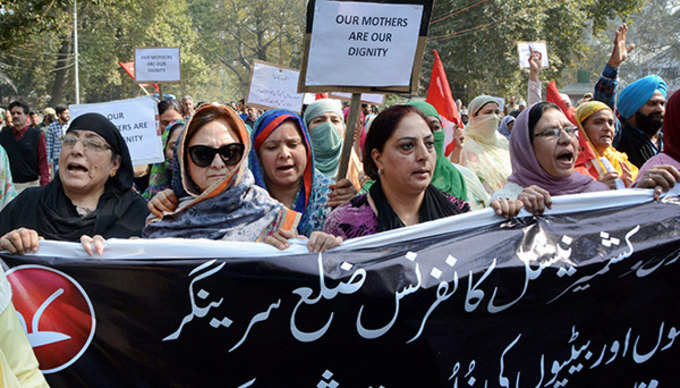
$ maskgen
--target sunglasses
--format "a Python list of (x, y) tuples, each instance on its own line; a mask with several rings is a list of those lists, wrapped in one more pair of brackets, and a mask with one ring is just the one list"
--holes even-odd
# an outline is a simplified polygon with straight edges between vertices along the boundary
[(233, 166), (238, 164), (242, 158), (245, 148), (244, 144), (238, 143), (232, 143), (219, 147), (221, 148), (214, 148), (203, 145), (197, 145), (189, 147), (189, 154), (192, 161), (197, 167), (206, 167), (212, 164), (213, 159), (217, 153), (226, 166)]

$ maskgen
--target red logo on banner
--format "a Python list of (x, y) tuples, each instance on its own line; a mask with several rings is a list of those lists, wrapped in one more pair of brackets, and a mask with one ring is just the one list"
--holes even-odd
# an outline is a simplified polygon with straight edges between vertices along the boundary
[(53, 373), (64, 369), (76, 361), (85, 351), (93, 338), (95, 330), (95, 315), (90, 299), (79, 284), (70, 276), (51, 268), (38, 265), (24, 265), (11, 268), (6, 274), (12, 288), (12, 300), (43, 373)]

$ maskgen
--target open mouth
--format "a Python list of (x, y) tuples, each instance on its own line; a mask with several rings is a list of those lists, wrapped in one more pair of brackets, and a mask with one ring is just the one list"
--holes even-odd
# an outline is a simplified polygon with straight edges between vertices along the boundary
[(71, 172), (88, 172), (88, 168), (83, 165), (78, 163), (71, 163), (67, 164), (67, 170)]
[(571, 167), (571, 166), (574, 161), (574, 152), (569, 150), (566, 150), (559, 152), (556, 159), (560, 165), (568, 166)]
[(276, 170), (279, 171), (285, 172), (293, 170), (295, 167), (295, 165), (289, 165), (285, 166), (277, 167)]

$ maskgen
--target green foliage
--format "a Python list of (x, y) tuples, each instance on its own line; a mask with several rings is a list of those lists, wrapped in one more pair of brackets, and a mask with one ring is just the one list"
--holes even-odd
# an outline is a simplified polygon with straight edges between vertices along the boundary
[(501, 96), (525, 95), (528, 72), (520, 70), (518, 64), (516, 41), (546, 40), (548, 47), (550, 68), (542, 72), (542, 79), (559, 79), (564, 69), (570, 69), (585, 58), (586, 46), (583, 42), (589, 31), (599, 31), (605, 27), (607, 21), (617, 16), (626, 16), (639, 7), (643, 0), (547, 0), (489, 0), (449, 18), (439, 21), (443, 17), (471, 5), (468, 0), (442, 0), (435, 3), (430, 31), (431, 38), (428, 43), (421, 78), (424, 89), (428, 85), (432, 59), (431, 49), (437, 49), (444, 63), (454, 96), (468, 102), (475, 96), (483, 93)]

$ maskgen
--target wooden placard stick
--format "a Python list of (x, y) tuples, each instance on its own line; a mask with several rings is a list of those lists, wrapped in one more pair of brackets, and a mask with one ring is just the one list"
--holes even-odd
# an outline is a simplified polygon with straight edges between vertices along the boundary
[(359, 116), (361, 93), (353, 93), (350, 105), (350, 109), (348, 117), (347, 128), (344, 139), (340, 162), (336, 179), (337, 180), (344, 178), (347, 176), (349, 162), (353, 144), (356, 125)]

